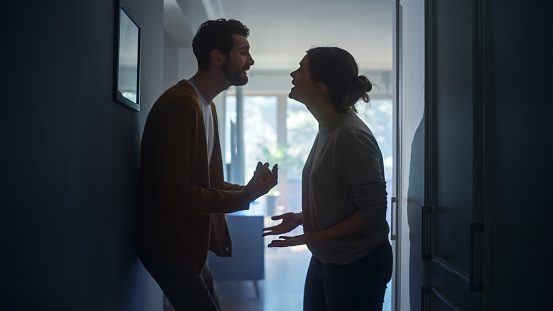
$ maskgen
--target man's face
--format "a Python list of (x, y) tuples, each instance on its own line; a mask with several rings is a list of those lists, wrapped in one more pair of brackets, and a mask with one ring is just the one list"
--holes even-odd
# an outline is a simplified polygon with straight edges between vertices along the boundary
[(239, 86), (244, 85), (248, 82), (247, 71), (254, 62), (254, 61), (249, 52), (250, 48), (248, 40), (244, 36), (233, 34), (234, 46), (229, 53), (228, 57), (223, 65), (223, 73), (227, 79), (232, 85)]

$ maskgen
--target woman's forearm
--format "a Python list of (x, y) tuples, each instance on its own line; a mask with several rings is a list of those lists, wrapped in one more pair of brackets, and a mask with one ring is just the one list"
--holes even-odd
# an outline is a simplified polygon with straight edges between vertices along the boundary
[(364, 217), (360, 213), (356, 212), (355, 213), (338, 223), (327, 229), (317, 232), (313, 232), (311, 238), (313, 243), (319, 243), (348, 236), (354, 234), (370, 227), (371, 223)]

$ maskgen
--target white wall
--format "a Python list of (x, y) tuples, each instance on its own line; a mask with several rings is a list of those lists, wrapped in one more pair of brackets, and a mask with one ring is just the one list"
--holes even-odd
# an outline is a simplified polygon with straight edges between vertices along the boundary
[(197, 71), (197, 62), (195, 57), (193, 53), (191, 45), (190, 46), (180, 47), (178, 49), (178, 70), (180, 79), (185, 78), (187, 79), (193, 76)]
[(424, 127), (423, 123), (424, 97), (424, 0), (404, 0), (399, 2), (398, 8), (399, 52), (397, 66), (399, 73), (399, 102), (400, 168), (400, 179), (398, 191), (399, 197), (398, 203), (400, 227), (398, 232), (400, 241), (399, 257), (400, 261), (396, 271), (399, 275), (400, 282), (398, 289), (399, 299), (398, 310), (417, 310), (420, 306), (420, 287), (422, 283), (422, 264), (420, 252), (421, 244), (420, 214), (423, 203), (423, 173)]
[(178, 52), (178, 48), (176, 44), (166, 31), (164, 31), (164, 56), (163, 60), (164, 66), (164, 80), (163, 78), (164, 91), (181, 79), (179, 79), (180, 74), (179, 71)]

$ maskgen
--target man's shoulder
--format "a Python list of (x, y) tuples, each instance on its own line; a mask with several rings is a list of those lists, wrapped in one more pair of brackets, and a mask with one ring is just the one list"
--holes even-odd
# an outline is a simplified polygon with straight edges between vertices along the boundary
[(160, 99), (169, 99), (178, 98), (189, 101), (198, 102), (199, 100), (197, 95), (192, 85), (185, 80), (182, 80), (177, 83), (165, 91), (160, 97)]
[(199, 100), (197, 95), (193, 87), (186, 80), (182, 80), (177, 83), (165, 91), (159, 98), (154, 105), (159, 108), (172, 109), (195, 110), (200, 109), (199, 104)]

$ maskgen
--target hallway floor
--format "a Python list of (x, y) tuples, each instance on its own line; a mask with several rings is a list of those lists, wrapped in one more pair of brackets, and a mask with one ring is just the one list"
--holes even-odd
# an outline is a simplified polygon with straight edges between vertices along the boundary
[[(256, 296), (255, 287), (253, 282), (247, 281), (238, 282), (232, 281), (222, 281), (215, 284), (217, 292), (223, 311), (301, 311), (303, 303), (303, 288), (306, 274), (311, 254), (307, 248), (298, 246), (290, 248), (267, 248), (265, 251), (265, 279), (258, 282), (259, 294), (258, 299)], [(390, 292), (389, 288), (386, 293), (383, 311), (391, 311)], [(266, 246), (269, 242), (268, 237), (265, 244)]]
[(311, 254), (306, 247), (293, 247), (291, 248), (267, 248), (265, 251), (265, 279), (258, 281), (259, 293), (259, 298), (256, 297), (254, 282), (246, 281), (237, 282), (233, 281), (216, 282), (216, 288), (219, 300), (224, 311), (287, 311), (302, 310), (303, 296), (303, 287), (306, 273)]

